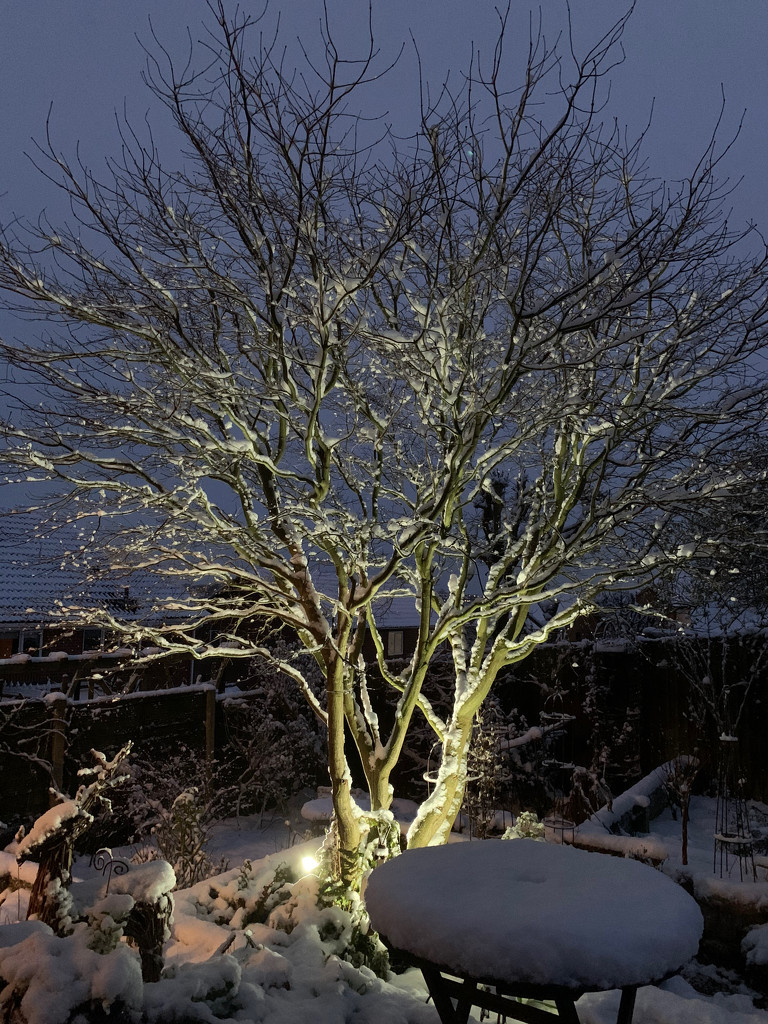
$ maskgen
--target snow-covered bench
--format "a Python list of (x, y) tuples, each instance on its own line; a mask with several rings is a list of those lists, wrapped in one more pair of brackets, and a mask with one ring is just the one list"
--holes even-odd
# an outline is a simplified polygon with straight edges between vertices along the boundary
[(573, 845), (585, 850), (632, 858), (657, 866), (669, 857), (669, 849), (659, 837), (647, 834), (650, 821), (662, 811), (668, 802), (664, 783), (674, 767), (674, 762), (670, 761), (658, 767), (613, 800), (610, 805), (603, 806), (576, 828), (572, 841)]

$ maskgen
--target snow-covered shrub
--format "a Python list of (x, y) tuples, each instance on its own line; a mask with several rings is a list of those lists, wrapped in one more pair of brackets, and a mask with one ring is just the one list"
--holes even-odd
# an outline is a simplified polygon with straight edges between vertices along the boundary
[(468, 752), (467, 765), (468, 777), (463, 808), (469, 819), (471, 834), (485, 839), (493, 829), (506, 774), (501, 744), (502, 739), (508, 734), (507, 725), (499, 704), (492, 696), (476, 716), (471, 745)]
[(590, 767), (574, 766), (571, 778), (571, 788), (563, 807), (563, 812), (566, 817), (578, 824), (588, 819), (593, 813), (606, 804), (610, 802), (612, 795), (606, 784), (599, 765)]
[(259, 871), (246, 861), (239, 871), (194, 887), (192, 894), (198, 916), (211, 918), (215, 923), (242, 930), (251, 945), (256, 945), (278, 932), (290, 936), (297, 928), (308, 929), (320, 940), (327, 957), (333, 956), (357, 968), (364, 968), (379, 977), (385, 977), (388, 970), (388, 959), (386, 950), (370, 927), (364, 905), (357, 890), (342, 890), (321, 866), (316, 873), (298, 877), (285, 862)]
[(85, 920), (78, 929), (84, 931), (88, 948), (100, 954), (106, 954), (117, 948), (123, 937), (129, 915), (134, 905), (134, 899), (127, 893), (111, 893), (85, 909)]
[(237, 909), (230, 923), (236, 926), (245, 927), (254, 923), (265, 923), (272, 912), (277, 906), (290, 898), (290, 885), (298, 879), (288, 864), (278, 864), (254, 899), (249, 882), (252, 870), (250, 861), (245, 861), (238, 876), (237, 885), (238, 896), (236, 902)]
[(29, 903), (29, 915), (51, 926), (58, 935), (70, 933), (72, 921), (70, 899), (67, 890), (71, 880), (71, 868), (75, 844), (93, 823), (95, 811), (100, 807), (110, 812), (112, 807), (111, 795), (127, 778), (123, 767), (131, 748), (129, 743), (110, 760), (101, 752), (93, 750), (94, 767), (80, 769), (78, 776), (84, 780), (72, 799), (52, 789), (57, 803), (37, 819), (29, 833), (19, 840), (16, 849), (16, 857), (19, 862), (34, 860), (39, 864)]
[(512, 826), (506, 829), (502, 837), (507, 840), (523, 838), (532, 839), (538, 841), (545, 841), (545, 828), (544, 823), (539, 821), (538, 817), (534, 812), (526, 811), (522, 811), (516, 818)]
[(74, 932), (94, 952), (106, 954), (116, 948), (124, 938), (138, 950), (144, 982), (155, 982), (162, 976), (164, 944), (170, 939), (174, 907), (172, 892), (177, 878), (167, 861), (157, 861), (149, 864), (135, 865), (128, 871), (108, 876), (106, 884), (102, 876), (74, 883), (70, 891), (73, 903)]
[(210, 804), (196, 788), (192, 787), (180, 793), (173, 802), (170, 808), (160, 807), (151, 834), (152, 843), (142, 846), (137, 852), (134, 859), (139, 862), (160, 859), (168, 861), (176, 873), (178, 886), (184, 889), (207, 877), (226, 871), (227, 863), (225, 859), (215, 863), (205, 849), (210, 837), (210, 828), (213, 822), (210, 813)]
[(83, 931), (66, 938), (57, 937), (44, 924), (39, 924), (23, 941), (0, 948), (0, 978), (4, 984), (0, 990), (0, 1020), (5, 1024), (98, 1024), (102, 1021), (129, 1024), (140, 1019), (142, 1000), (142, 979), (138, 960), (128, 947), (121, 944), (106, 954), (96, 952), (88, 947), (89, 932)]
[(125, 842), (136, 843), (137, 849), (132, 859), (136, 863), (159, 859), (167, 860), (176, 871), (178, 887), (184, 888), (211, 874), (225, 870), (226, 862), (214, 862), (206, 851), (213, 825), (228, 813), (227, 794), (221, 780), (218, 763), (206, 763), (192, 750), (184, 747), (161, 763), (143, 757), (130, 765), (130, 777), (120, 809), (128, 828)]
[(145, 1020), (158, 1024), (195, 1024), (200, 1021), (208, 1024), (219, 1019), (231, 1020), (234, 1014), (241, 1010), (248, 993), (243, 991), (241, 967), (232, 956), (216, 956), (206, 963), (192, 963), (169, 966), (158, 984), (145, 989)]
[[(345, 883), (341, 878), (338, 866), (340, 851), (337, 833), (332, 825), (324, 843), (319, 871), (322, 882), (318, 891), (318, 903), (321, 907), (339, 910), (345, 915), (342, 928), (337, 934), (331, 929), (327, 936), (339, 940), (339, 948), (334, 952), (344, 960), (359, 968), (367, 968), (379, 977), (385, 977), (389, 969), (388, 953), (375, 932), (371, 931), (370, 923), (363, 899), (364, 881), (359, 885)], [(400, 830), (391, 811), (379, 811), (360, 816), (362, 838), (358, 861), (363, 879), (379, 864), (400, 854)]]
[(677, 821), (677, 811), (680, 809), (682, 838), (681, 849), (681, 861), (683, 865), (688, 865), (688, 838), (689, 808), (693, 784), (700, 767), (699, 757), (682, 754), (678, 754), (661, 768), (662, 788), (673, 819)]

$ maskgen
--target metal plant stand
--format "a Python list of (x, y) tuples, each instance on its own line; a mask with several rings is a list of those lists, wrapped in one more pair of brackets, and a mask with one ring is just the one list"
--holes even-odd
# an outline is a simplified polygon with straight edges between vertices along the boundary
[(554, 804), (551, 811), (543, 820), (547, 840), (562, 844), (573, 842), (575, 826), (575, 822), (567, 816), (566, 811), (575, 766), (573, 760), (565, 750), (568, 727), (576, 718), (572, 715), (561, 712), (542, 712), (540, 717), (543, 726), (552, 730), (557, 737), (556, 750), (542, 762), (555, 794)]
[(754, 859), (754, 837), (751, 829), (748, 806), (743, 791), (743, 780), (740, 770), (738, 752), (738, 740), (734, 736), (723, 734), (720, 738), (720, 760), (718, 772), (716, 816), (714, 835), (714, 860), (713, 869), (721, 878), (730, 876), (737, 863), (740, 882), (747, 878), (757, 881), (757, 876)]

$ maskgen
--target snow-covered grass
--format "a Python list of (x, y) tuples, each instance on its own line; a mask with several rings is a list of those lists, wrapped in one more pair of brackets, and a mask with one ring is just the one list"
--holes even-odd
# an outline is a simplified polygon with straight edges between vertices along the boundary
[[(292, 835), (282, 820), (264, 829), (255, 818), (220, 824), (215, 831), (212, 854), (228, 856), (232, 868), (224, 874), (177, 893), (172, 935), (165, 949), (165, 975), (159, 983), (142, 985), (137, 955), (122, 942), (109, 954), (93, 953), (84, 927), (67, 939), (58, 939), (42, 926), (12, 925), (25, 914), (25, 897), (13, 891), (0, 906), (0, 974), (27, 992), (19, 1006), (29, 1024), (64, 1024), (74, 1007), (94, 1000), (107, 1008), (120, 999), (129, 1012), (125, 1019), (173, 1024), (247, 1022), (281, 1024), (438, 1024), (418, 971), (381, 981), (368, 967), (356, 968), (340, 957), (351, 928), (351, 916), (336, 907), (317, 907), (318, 878), (302, 868), (302, 857), (317, 850), (319, 839), (286, 847)], [(748, 988), (726, 972), (695, 965), (661, 985), (639, 989), (635, 1024), (754, 1024), (765, 1019), (765, 1011), (754, 1007)], [(710, 804), (704, 800), (693, 800), (689, 866), (697, 877), (712, 877)], [(613, 1024), (620, 995), (609, 992), (585, 995), (577, 1005), (582, 1024)], [(281, 895), (262, 922), (248, 920), (258, 902), (275, 898), (270, 883), (279, 864), (287, 864), (300, 878)], [(670, 851), (667, 871), (678, 873), (680, 824), (667, 814), (653, 822), (654, 831)], [(767, 953), (764, 937), (756, 933), (753, 954), (756, 963)], [(75, 876), (93, 876), (85, 860), (75, 863)], [(755, 896), (766, 883), (733, 884)], [(708, 983), (711, 993), (705, 996), (692, 986)], [(8, 991), (0, 994), (1, 1014)], [(621, 922), (617, 922), (617, 941), (621, 941)], [(86, 1014), (77, 1024), (91, 1024)], [(241, 868), (246, 857), (251, 867)]]

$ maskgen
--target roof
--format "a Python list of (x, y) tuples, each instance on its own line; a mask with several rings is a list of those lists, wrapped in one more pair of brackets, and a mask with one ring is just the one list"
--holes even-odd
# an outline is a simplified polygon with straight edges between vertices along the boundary
[(36, 628), (54, 623), (83, 623), (88, 620), (88, 608), (101, 608), (135, 620), (149, 617), (159, 597), (171, 597), (178, 587), (157, 574), (143, 573), (116, 574), (99, 562), (97, 549), (91, 552), (68, 532), (63, 531), (43, 538), (27, 523), (12, 520), (0, 540), (0, 626)]
[[(88, 622), (88, 609), (100, 608), (117, 614), (119, 618), (150, 623), (157, 618), (159, 605), (176, 602), (200, 590), (203, 580), (187, 581), (148, 570), (118, 573), (111, 570), (90, 538), (79, 535), (74, 527), (52, 528), (24, 514), (8, 516), (0, 540), (0, 627), (38, 628), (55, 623), (79, 624)], [(399, 629), (419, 627), (419, 615), (414, 597), (401, 593), (387, 593), (386, 588), (373, 602), (379, 629)], [(334, 595), (338, 583), (325, 566), (311, 565), (312, 573), (320, 590)]]
[(373, 605), (377, 625), (379, 629), (398, 629), (415, 628), (419, 626), (420, 618), (414, 597), (405, 595), (389, 596), (385, 592), (374, 600)]

